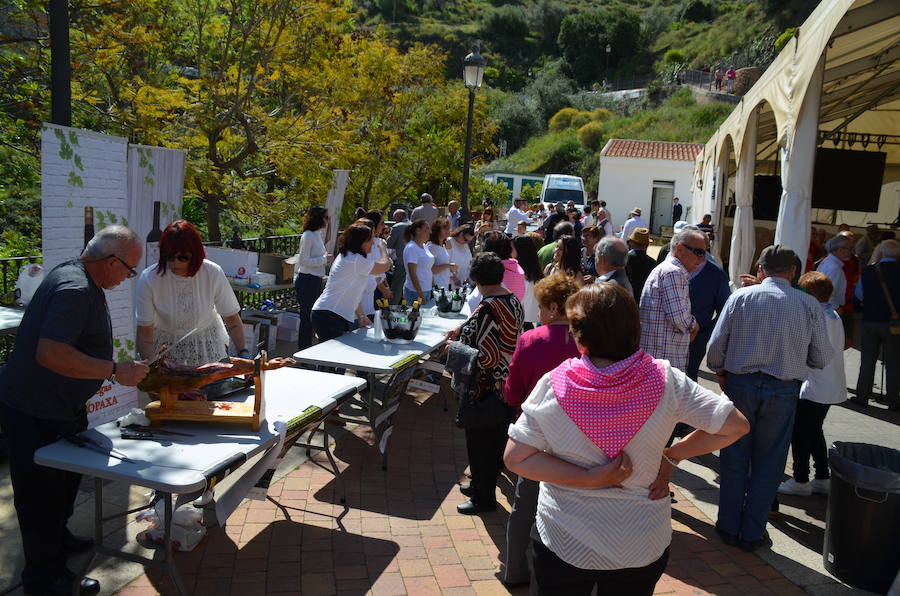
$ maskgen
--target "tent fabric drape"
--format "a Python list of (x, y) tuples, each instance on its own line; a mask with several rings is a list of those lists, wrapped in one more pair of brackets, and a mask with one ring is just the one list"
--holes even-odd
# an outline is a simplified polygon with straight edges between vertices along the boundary
[(822, 78), (825, 58), (821, 56), (810, 83), (810, 88), (805, 95), (794, 136), (789, 145), (781, 149), (782, 172), (781, 174), (783, 191), (780, 204), (776, 228), (775, 243), (788, 246), (799, 256), (801, 264), (805, 262), (809, 246), (813, 179), (817, 140)]
[(729, 262), (729, 275), (735, 287), (739, 287), (739, 275), (750, 271), (755, 249), (755, 233), (752, 207), (753, 203), (753, 188), (756, 160), (757, 129), (758, 115), (755, 109), (748, 120), (736, 175), (735, 197), (736, 205)]

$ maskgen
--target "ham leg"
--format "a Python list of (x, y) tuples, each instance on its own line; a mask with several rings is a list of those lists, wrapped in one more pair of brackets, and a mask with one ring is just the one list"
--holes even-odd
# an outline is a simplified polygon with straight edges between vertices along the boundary
[[(231, 377), (254, 374), (254, 360), (231, 357), (228, 363), (216, 362), (194, 367), (168, 361), (164, 358), (152, 366), (147, 376), (138, 386), (140, 390), (150, 393), (160, 393), (164, 387), (173, 393), (182, 393), (197, 389), (215, 381)], [(274, 358), (265, 362), (262, 367), (265, 370), (273, 370), (296, 363), (292, 358)]]

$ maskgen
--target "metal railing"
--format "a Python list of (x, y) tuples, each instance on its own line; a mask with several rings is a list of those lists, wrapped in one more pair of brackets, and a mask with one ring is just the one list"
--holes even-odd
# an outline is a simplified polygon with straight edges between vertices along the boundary
[[(266, 236), (254, 238), (248, 238), (242, 239), (243, 246), (240, 249), (255, 252), (291, 255), (296, 254), (299, 250), (301, 233), (292, 235), (274, 236)], [(205, 242), (204, 245), (219, 247), (234, 248), (231, 239), (215, 242)]]

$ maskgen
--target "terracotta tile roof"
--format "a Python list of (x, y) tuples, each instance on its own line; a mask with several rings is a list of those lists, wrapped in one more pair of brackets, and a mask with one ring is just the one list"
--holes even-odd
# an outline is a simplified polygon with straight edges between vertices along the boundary
[(610, 139), (601, 152), (601, 156), (610, 157), (624, 157), (689, 161), (694, 161), (703, 148), (703, 144), (693, 143), (632, 140), (628, 139)]

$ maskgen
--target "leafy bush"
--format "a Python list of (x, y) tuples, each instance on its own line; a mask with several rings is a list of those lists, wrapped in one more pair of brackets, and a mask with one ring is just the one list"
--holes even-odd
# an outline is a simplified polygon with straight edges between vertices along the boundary
[(520, 7), (504, 5), (491, 10), (482, 21), (480, 29), (481, 36), (492, 41), (492, 45), (496, 45), (506, 50), (514, 50), (515, 46), (529, 34), (528, 24), (524, 10)]
[[(606, 68), (607, 57), (611, 67), (616, 67), (621, 62), (639, 52), (641, 31), (641, 22), (637, 14), (620, 6), (613, 8), (568, 15), (561, 24), (558, 43), (568, 68), (578, 83), (585, 87), (607, 75)], [(612, 46), (612, 51), (609, 57), (601, 49), (608, 44)]]
[(578, 111), (572, 118), (570, 123), (570, 127), (575, 128), (579, 128), (592, 121), (590, 112)]
[(695, 22), (699, 23), (709, 21), (716, 17), (716, 10), (713, 6), (702, 0), (686, 0), (682, 3), (681, 12), (681, 20)]
[(492, 116), (499, 127), (499, 136), (507, 141), (509, 152), (515, 151), (521, 147), (533, 136), (541, 132), (543, 121), (536, 102), (533, 98), (520, 94), (509, 94)]
[(599, 150), (604, 138), (603, 126), (598, 122), (589, 122), (578, 129), (577, 134), (577, 138), (582, 147), (595, 151)]
[(686, 62), (686, 58), (684, 53), (680, 50), (675, 49), (671, 49), (666, 52), (664, 56), (663, 61), (668, 64), (682, 64)]
[(796, 29), (792, 27), (785, 30), (781, 35), (777, 37), (774, 43), (774, 49), (776, 53), (780, 52), (789, 41), (795, 36)]
[(556, 132), (564, 130), (572, 126), (572, 120), (579, 112), (576, 108), (567, 107), (560, 110), (551, 118), (548, 124), (549, 130)]
[(469, 180), (469, 203), (472, 205), (480, 203), (487, 199), (491, 201), (494, 205), (506, 205), (509, 203), (510, 191), (504, 183), (495, 183), (478, 176), (472, 176)]
[(550, 55), (558, 52), (557, 40), (561, 24), (569, 11), (565, 6), (552, 0), (544, 0), (539, 3), (532, 4), (527, 12), (530, 29), (540, 34), (542, 50)]
[(590, 117), (592, 121), (597, 122), (602, 122), (611, 118), (616, 115), (610, 110), (605, 108), (598, 108), (590, 111)]
[(534, 79), (523, 89), (524, 93), (536, 101), (541, 117), (541, 123), (546, 122), (561, 109), (569, 106), (568, 96), (574, 89), (574, 83), (561, 72), (561, 62), (552, 62), (539, 70)]
[(536, 183), (534, 184), (523, 185), (523, 186), (520, 192), (520, 198), (524, 200), (529, 204), (535, 203), (539, 200), (542, 187), (542, 183)]
[(542, 173), (567, 172), (577, 172), (579, 164), (588, 152), (581, 145), (575, 135), (564, 137), (563, 141), (556, 148), (544, 164), (538, 171)]

